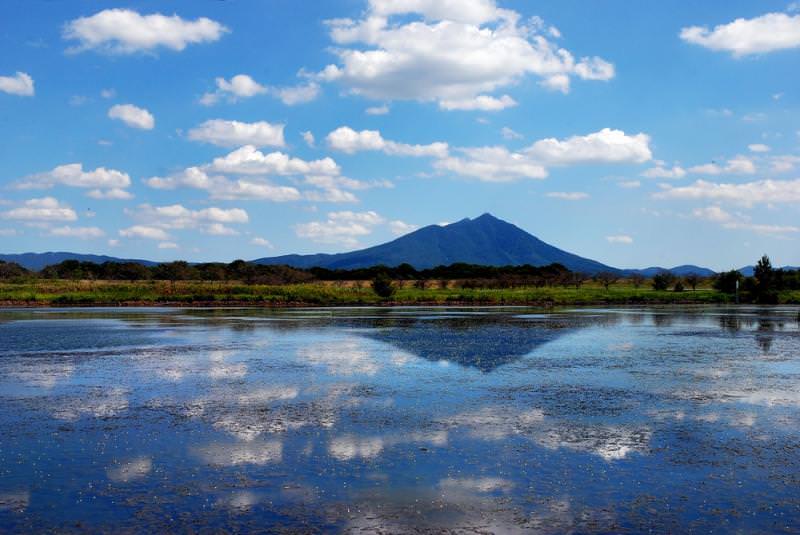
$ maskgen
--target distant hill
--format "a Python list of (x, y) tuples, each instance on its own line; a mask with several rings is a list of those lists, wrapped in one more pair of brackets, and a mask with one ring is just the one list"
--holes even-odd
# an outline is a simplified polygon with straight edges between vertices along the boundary
[(683, 277), (691, 274), (695, 274), (704, 277), (709, 277), (714, 275), (717, 273), (710, 269), (693, 265), (683, 265), (670, 268), (652, 267), (641, 269), (634, 269), (624, 270), (625, 275), (638, 274), (651, 278), (657, 274), (666, 271), (672, 273), (673, 275)]
[(44, 253), (0, 254), (0, 261), (15, 262), (30, 270), (40, 270), (48, 265), (57, 264), (66, 260), (76, 260), (84, 262), (91, 262), (100, 264), (106, 262), (133, 262), (148, 266), (158, 265), (158, 262), (135, 259), (125, 259), (101, 255), (73, 253), (69, 252), (46, 252)]
[[(754, 265), (751, 265), (740, 268), (738, 271), (743, 275), (749, 277), (754, 275), (754, 271), (755, 267)], [(780, 268), (774, 268), (777, 269), (781, 269), (785, 271), (795, 271), (800, 270), (800, 267), (796, 266), (784, 266)]]
[(348, 269), (368, 267), (380, 264), (391, 266), (407, 263), (418, 269), (422, 269), (461, 262), (465, 263), (496, 266), (529, 264), (537, 266), (559, 263), (573, 271), (593, 274), (603, 271), (621, 272), (619, 270), (596, 261), (569, 253), (546, 243), (516, 226), (495, 217), (488, 213), (474, 219), (465, 219), (445, 226), (433, 225), (427, 226), (384, 244), (352, 252), (335, 254), (289, 255), (253, 260), (260, 264), (286, 264), (298, 268), (321, 267), (332, 269)]
[[(468, 218), (448, 225), (430, 225), (383, 244), (351, 252), (335, 254), (288, 255), (255, 259), (255, 263), (267, 265), (283, 264), (299, 268), (321, 267), (331, 269), (354, 269), (380, 265), (395, 266), (405, 263), (421, 269), (457, 263), (497, 266), (530, 264), (536, 266), (560, 263), (572, 271), (593, 275), (605, 271), (624, 275), (639, 274), (650, 277), (662, 271), (669, 271), (679, 276), (695, 273), (701, 276), (713, 276), (715, 271), (698, 266), (684, 265), (671, 268), (651, 267), (643, 269), (619, 269), (565, 251), (546, 243), (520, 228), (487, 213), (473, 219)], [(28, 269), (36, 270), (68, 260), (74, 260), (98, 263), (111, 262), (133, 262), (148, 266), (156, 265), (160, 262), (138, 259), (128, 259), (99, 255), (64, 252), (48, 252), (44, 253), (0, 254), (0, 260), (19, 263)], [(742, 273), (752, 274), (752, 266), (747, 266)]]

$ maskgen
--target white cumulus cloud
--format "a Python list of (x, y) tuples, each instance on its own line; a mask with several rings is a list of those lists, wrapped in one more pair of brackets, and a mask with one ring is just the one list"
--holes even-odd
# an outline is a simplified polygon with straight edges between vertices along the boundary
[(129, 175), (121, 171), (99, 167), (93, 170), (84, 170), (81, 163), (72, 163), (58, 166), (51, 170), (46, 172), (28, 176), (18, 182), (15, 186), (21, 189), (48, 189), (59, 185), (80, 188), (94, 188), (87, 194), (94, 198), (129, 198), (130, 194), (124, 189), (130, 186), (131, 182)]
[(589, 194), (582, 192), (550, 192), (545, 195), (548, 197), (562, 200), (573, 201), (583, 200), (589, 198)]
[(169, 239), (169, 236), (166, 231), (161, 228), (144, 225), (135, 225), (119, 231), (119, 235), (126, 238), (138, 238), (165, 241)]
[(153, 129), (155, 125), (155, 120), (152, 114), (147, 110), (131, 104), (113, 105), (108, 111), (108, 117), (112, 119), (120, 120), (130, 127), (147, 130)]
[(100, 238), (105, 236), (105, 232), (101, 229), (97, 227), (79, 227), (64, 226), (60, 227), (51, 228), (48, 234), (52, 236), (63, 237), (77, 238), (86, 240)]
[(191, 140), (209, 143), (223, 147), (239, 147), (245, 145), (251, 145), (257, 147), (272, 146), (281, 147), (285, 146), (284, 133), (284, 124), (273, 124), (263, 121), (248, 123), (231, 120), (214, 119), (206, 121), (188, 132), (188, 136)]
[(542, 164), (521, 153), (513, 152), (502, 146), (492, 146), (490, 147), (463, 148), (457, 149), (461, 156), (452, 156), (436, 161), (433, 166), (442, 171), (448, 171), (463, 176), (490, 182), (506, 182), (524, 178), (531, 179), (542, 179), (548, 177), (548, 171)]
[(492, 0), (433, 1), (413, 0), (370, 0), (368, 9), (360, 20), (336, 19), (327, 22), (339, 62), (329, 65), (316, 75), (317, 79), (341, 84), (353, 93), (384, 101), (399, 100), (435, 101), (444, 109), (466, 109), (493, 110), (506, 108), (514, 104), (510, 96), (492, 96), (493, 92), (511, 86), (531, 74), (543, 80), (546, 87), (565, 92), (569, 90), (570, 80), (575, 77), (588, 80), (609, 80), (615, 75), (612, 63), (596, 57), (575, 58), (571, 52), (556, 45), (550, 38), (560, 34), (537, 18), (523, 19), (518, 12), (498, 7)]
[(34, 85), (34, 81), (31, 76), (24, 72), (17, 72), (12, 76), (0, 76), (0, 91), (19, 96), (33, 96), (35, 92)]
[(774, 225), (753, 223), (748, 215), (740, 214), (731, 214), (715, 204), (706, 207), (695, 209), (692, 214), (696, 218), (702, 219), (716, 223), (727, 229), (742, 230), (750, 231), (764, 235), (780, 235), (800, 232), (800, 228), (796, 226), (786, 225)]
[(739, 18), (727, 24), (722, 24), (710, 29), (706, 26), (696, 26), (686, 27), (681, 30), (680, 36), (684, 41), (718, 51), (723, 51), (732, 53), (734, 57), (738, 57), (800, 47), (800, 15), (791, 15), (784, 13), (768, 13), (751, 19)]
[(442, 158), (448, 155), (448, 143), (437, 142), (426, 145), (413, 145), (401, 143), (384, 139), (379, 131), (371, 130), (356, 131), (349, 127), (344, 126), (337, 129), (328, 134), (326, 139), (328, 144), (332, 149), (351, 154), (361, 151), (381, 151), (387, 154), (393, 155), (422, 157), (426, 156)]
[(295, 231), (298, 237), (309, 239), (318, 243), (339, 244), (346, 246), (357, 246), (359, 238), (371, 234), (375, 226), (385, 223), (385, 219), (374, 211), (359, 212), (345, 211), (330, 212), (326, 221), (316, 221), (295, 225)]
[(556, 165), (564, 165), (606, 163), (643, 163), (652, 159), (652, 153), (649, 146), (650, 138), (647, 134), (641, 133), (634, 135), (627, 135), (624, 131), (606, 128), (584, 136), (575, 136), (562, 140), (551, 138), (540, 140), (524, 151), (531, 157), (545, 164)]
[(216, 103), (222, 98), (227, 98), (229, 101), (234, 102), (239, 99), (249, 98), (257, 95), (266, 93), (268, 89), (254, 80), (253, 78), (245, 74), (238, 74), (227, 80), (223, 77), (217, 77), (215, 81), (217, 88), (215, 92), (207, 93), (202, 96), (200, 100), (202, 104), (210, 106)]
[(729, 159), (723, 166), (715, 162), (691, 167), (687, 171), (696, 174), (714, 175), (729, 174), (752, 174), (756, 173), (756, 167), (752, 160), (743, 156), (739, 156)]
[(72, 208), (52, 197), (44, 197), (24, 201), (22, 205), (4, 212), (0, 212), (0, 218), (20, 221), (35, 222), (72, 221), (77, 220), (77, 214)]
[(63, 37), (70, 41), (78, 41), (68, 51), (73, 52), (92, 50), (116, 54), (130, 54), (140, 52), (151, 52), (162, 47), (181, 52), (190, 44), (213, 42), (219, 40), (228, 29), (219, 23), (204, 17), (193, 20), (186, 20), (176, 15), (168, 16), (157, 14), (142, 15), (130, 9), (107, 9), (90, 16), (78, 18), (68, 22), (63, 28)]
[(795, 203), (800, 202), (800, 179), (782, 181), (769, 179), (745, 183), (717, 183), (699, 180), (690, 185), (679, 187), (673, 187), (669, 185), (662, 185), (662, 191), (654, 194), (654, 198), (665, 199), (674, 199), (726, 201), (745, 205), (779, 203)]

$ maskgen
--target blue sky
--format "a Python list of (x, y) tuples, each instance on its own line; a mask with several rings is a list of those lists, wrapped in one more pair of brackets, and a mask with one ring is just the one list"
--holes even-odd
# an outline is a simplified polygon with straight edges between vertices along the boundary
[(767, 252), (776, 264), (800, 264), (800, 77), (800, 6), (789, 2), (755, 1), (641, 3), (629, 1), (349, 0), (336, 2), (238, 1), (129, 2), (9, 0), (0, 4), (0, 236), (2, 252), (65, 250), (164, 260), (229, 261), (298, 252), (337, 252), (380, 243), (420, 226), (453, 221), (490, 212), (559, 247), (621, 268), (694, 263), (720, 270), (745, 265)]

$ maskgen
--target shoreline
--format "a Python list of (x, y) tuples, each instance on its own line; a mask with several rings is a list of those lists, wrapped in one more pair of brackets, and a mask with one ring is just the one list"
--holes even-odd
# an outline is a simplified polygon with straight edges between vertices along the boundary
[[(281, 309), (322, 307), (328, 308), (371, 307), (381, 308), (404, 307), (494, 307), (511, 306), (541, 308), (545, 309), (569, 306), (629, 306), (633, 305), (648, 306), (671, 305), (738, 305), (732, 301), (709, 301), (694, 299), (671, 300), (643, 299), (622, 300), (618, 299), (606, 300), (582, 300), (563, 302), (548, 300), (521, 301), (509, 300), (499, 302), (495, 300), (467, 300), (389, 301), (367, 302), (361, 301), (326, 303), (302, 301), (282, 302), (226, 301), (139, 301), (74, 303), (19, 301), (0, 301), (0, 309), (23, 308), (34, 309), (57, 308), (248, 308)], [(740, 303), (740, 305), (752, 305), (752, 303)]]

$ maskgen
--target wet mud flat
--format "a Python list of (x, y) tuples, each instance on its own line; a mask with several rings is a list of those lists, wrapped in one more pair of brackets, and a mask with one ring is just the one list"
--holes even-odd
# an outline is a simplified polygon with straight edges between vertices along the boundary
[(81, 532), (236, 531), (382, 533), (427, 532), (509, 533), (706, 532), (782, 533), (800, 531), (800, 330), (797, 307), (654, 307), (542, 311), (522, 308), (156, 309), (4, 310), (0, 321), (0, 532)]

